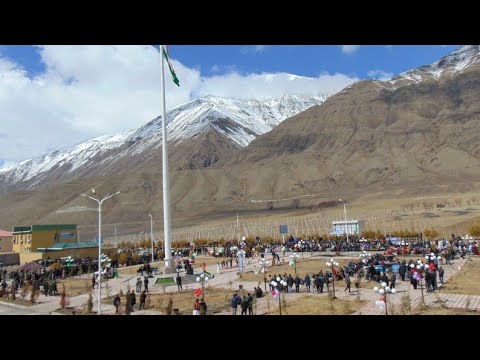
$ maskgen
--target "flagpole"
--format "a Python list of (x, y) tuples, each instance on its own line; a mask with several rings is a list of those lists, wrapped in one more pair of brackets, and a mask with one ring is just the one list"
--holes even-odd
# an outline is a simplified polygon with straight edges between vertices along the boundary
[(167, 142), (166, 121), (167, 117), (166, 106), (165, 85), (164, 66), (165, 61), (163, 51), (163, 45), (160, 45), (161, 67), (162, 104), (163, 109), (162, 116), (162, 153), (163, 157), (162, 161), (163, 183), (163, 199), (164, 221), (164, 240), (165, 256), (164, 260), (165, 268), (165, 273), (170, 273), (174, 272), (174, 266), (171, 254), (171, 234), (170, 211), (169, 175), (168, 172), (168, 155)]

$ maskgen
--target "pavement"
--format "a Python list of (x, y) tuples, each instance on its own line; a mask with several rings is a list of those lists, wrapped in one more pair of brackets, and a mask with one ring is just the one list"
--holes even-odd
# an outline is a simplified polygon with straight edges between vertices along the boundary
[[(0, 301), (0, 315), (9, 314), (58, 314), (60, 296), (40, 296), (36, 304), (32, 306), (23, 306)], [(226, 288), (233, 290), (238, 290), (240, 285), (248, 291), (253, 291), (254, 287), (258, 286), (257, 282), (242, 281), (238, 276), (238, 267), (221, 269), (220, 275), (216, 273), (216, 264), (207, 265), (206, 271), (216, 275), (209, 280), (207, 286)], [(358, 296), (354, 289), (350, 294), (343, 291), (344, 282), (340, 281), (336, 290), (337, 298), (354, 301), (359, 298), (366, 301), (365, 305), (354, 314), (361, 315), (385, 315), (385, 311), (374, 304), (381, 297), (371, 289), (361, 288)], [(430, 293), (424, 292), (424, 301), (427, 306), (435, 305), (439, 300), (448, 307), (465, 308), (480, 310), (480, 296), (445, 294), (440, 292)], [(420, 307), (422, 298), (420, 289), (414, 290), (409, 281), (403, 282), (397, 280), (397, 295), (388, 295), (387, 304), (394, 312), (400, 312), (403, 295), (409, 294), (411, 300), (412, 308)], [(102, 299), (117, 294), (122, 290), (124, 294), (129, 289), (134, 291), (137, 275), (120, 274), (119, 279), (109, 279), (108, 282), (102, 284)], [(166, 276), (158, 275), (149, 279), (149, 294), (155, 294), (177, 292), (177, 286), (166, 286), (154, 285), (157, 278)], [(88, 300), (88, 293), (68, 298), (70, 308), (75, 308), (77, 314), (81, 314)], [(444, 280), (446, 281), (460, 270), (467, 260), (459, 259), (454, 261), (452, 265), (442, 265), (445, 270)], [(273, 307), (267, 299), (270, 295), (257, 300), (254, 308), (255, 314), (265, 314), (268, 307)], [(101, 303), (102, 315), (115, 315), (115, 308), (112, 304)], [(320, 294), (303, 292), (298, 294), (287, 294), (287, 300), (293, 300), (306, 295), (328, 296), (327, 292)], [(136, 310), (130, 315), (160, 315), (161, 312), (153, 310)], [(304, 253), (304, 259), (314, 258), (323, 259), (331, 254), (317, 254)], [(97, 312), (98, 296), (97, 288), (92, 292), (93, 300), (93, 311)], [(245, 271), (251, 271), (260, 258), (254, 258), (246, 267)], [(193, 290), (199, 287), (198, 283), (183, 285), (183, 290)], [(358, 259), (358, 253), (352, 253), (351, 256), (342, 256), (342, 258)], [(231, 310), (217, 313), (216, 315), (231, 315)], [(289, 254), (279, 257), (288, 262)], [(90, 279), (91, 274), (87, 274), (80, 277)], [(198, 256), (196, 260), (202, 262), (202, 257)], [(139, 299), (137, 293), (137, 305)]]

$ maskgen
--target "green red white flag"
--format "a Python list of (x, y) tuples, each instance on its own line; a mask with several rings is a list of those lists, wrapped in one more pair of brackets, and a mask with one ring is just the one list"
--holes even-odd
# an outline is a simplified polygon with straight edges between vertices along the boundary
[(163, 56), (164, 56), (168, 64), (169, 68), (172, 78), (173, 82), (178, 86), (180, 86), (178, 77), (176, 75), (175, 71), (171, 62), (167, 47), (166, 45), (161, 45), (162, 49)]

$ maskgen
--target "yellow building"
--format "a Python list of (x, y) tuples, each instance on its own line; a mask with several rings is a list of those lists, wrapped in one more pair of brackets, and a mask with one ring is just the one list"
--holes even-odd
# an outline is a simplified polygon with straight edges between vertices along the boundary
[[(14, 227), (13, 236), (13, 251), (20, 254), (20, 265), (35, 260), (39, 260), (56, 259), (69, 256), (77, 258), (94, 257), (98, 257), (98, 241), (78, 241), (78, 236), (77, 225), (67, 224), (59, 224), (55, 225), (34, 225), (30, 226)], [(102, 253), (110, 256), (117, 250), (112, 248), (104, 248), (102, 245)]]
[(58, 243), (73, 243), (78, 241), (77, 225), (67, 224), (60, 224), (56, 225), (38, 225), (14, 227), (13, 232), (13, 252), (24, 253), (37, 252), (37, 248), (48, 248)]

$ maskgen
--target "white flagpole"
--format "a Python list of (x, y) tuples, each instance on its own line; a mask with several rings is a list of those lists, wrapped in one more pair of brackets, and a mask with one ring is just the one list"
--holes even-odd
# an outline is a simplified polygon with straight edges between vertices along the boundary
[(164, 261), (165, 265), (165, 272), (173, 272), (173, 260), (171, 254), (171, 235), (170, 212), (170, 200), (169, 185), (168, 162), (167, 136), (166, 127), (167, 111), (166, 110), (165, 82), (164, 69), (164, 62), (163, 45), (160, 45), (161, 67), (161, 75), (162, 97), (163, 108), (162, 119), (162, 151), (163, 159), (162, 163), (163, 175), (163, 199), (164, 221), (164, 239), (165, 257)]

